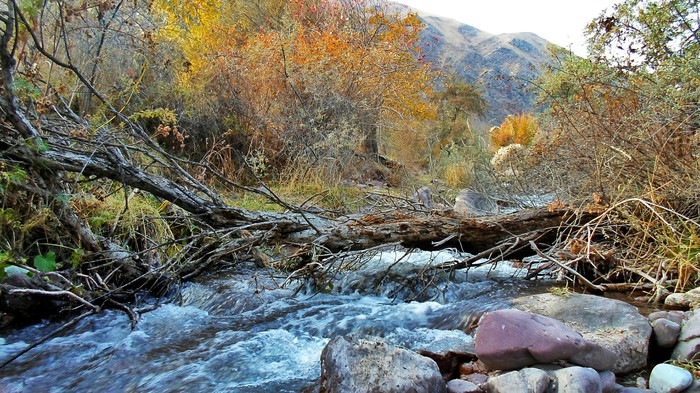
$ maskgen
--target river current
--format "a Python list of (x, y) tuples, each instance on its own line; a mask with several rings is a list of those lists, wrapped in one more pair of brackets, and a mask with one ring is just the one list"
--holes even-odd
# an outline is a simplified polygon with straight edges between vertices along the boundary
[[(415, 350), (447, 348), (474, 349), (470, 328), (484, 311), (507, 307), (509, 300), (523, 294), (547, 291), (547, 284), (522, 280), (524, 272), (505, 263), (452, 273), (429, 273), (428, 266), (468, 257), (455, 251), (427, 252), (389, 249), (354, 263), (333, 277), (333, 286), (317, 292), (303, 280), (289, 279), (277, 272), (252, 269), (243, 265), (203, 277), (180, 288), (175, 295), (153, 310), (142, 314), (134, 329), (125, 312), (110, 310), (83, 319), (75, 326), (31, 350), (0, 370), (0, 392), (312, 392), (317, 390), (322, 349), (332, 337), (349, 334), (380, 337), (390, 343)], [(61, 323), (44, 323), (8, 332), (0, 338), (0, 363), (58, 327)]]

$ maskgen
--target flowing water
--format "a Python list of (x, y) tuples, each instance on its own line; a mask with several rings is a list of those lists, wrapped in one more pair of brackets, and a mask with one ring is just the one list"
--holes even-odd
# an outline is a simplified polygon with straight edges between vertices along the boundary
[[(521, 294), (546, 291), (546, 287), (513, 276), (523, 272), (505, 266), (489, 271), (483, 269), (460, 271), (453, 275), (428, 275), (425, 269), (428, 265), (465, 257), (454, 252), (445, 251), (434, 253), (390, 250), (351, 264), (348, 270), (334, 276), (332, 290), (316, 292), (302, 282), (290, 281), (276, 273), (240, 267), (184, 286), (177, 297), (142, 316), (133, 330), (125, 313), (111, 310), (81, 320), (76, 326), (38, 346), (0, 370), (0, 392), (295, 392), (314, 391), (320, 374), (320, 353), (333, 336), (348, 334), (378, 336), (391, 343), (416, 350), (427, 348), (473, 348), (471, 335), (465, 333), (484, 311), (506, 307), (510, 299)], [(13, 331), (0, 338), (0, 362), (62, 325), (46, 323)]]

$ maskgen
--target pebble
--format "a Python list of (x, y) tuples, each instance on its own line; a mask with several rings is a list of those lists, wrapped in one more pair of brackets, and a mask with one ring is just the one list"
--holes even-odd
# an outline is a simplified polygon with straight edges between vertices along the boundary
[(448, 393), (482, 393), (483, 391), (475, 384), (464, 380), (458, 379), (454, 379), (449, 381), (447, 385)]

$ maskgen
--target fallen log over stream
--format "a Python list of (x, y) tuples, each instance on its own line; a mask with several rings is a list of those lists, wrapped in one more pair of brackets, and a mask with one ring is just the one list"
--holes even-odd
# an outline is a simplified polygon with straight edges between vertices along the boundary
[(472, 253), (477, 253), (491, 248), (506, 240), (524, 236), (544, 243), (555, 240), (559, 231), (566, 227), (569, 231), (573, 226), (564, 224), (585, 223), (594, 218), (595, 214), (587, 213), (575, 214), (574, 210), (565, 208), (555, 209), (543, 207), (523, 210), (508, 214), (478, 217), (464, 217), (451, 211), (407, 214), (400, 212), (381, 214), (371, 214), (339, 223), (315, 239), (314, 243), (322, 245), (332, 250), (349, 250), (364, 249), (387, 243), (399, 243), (406, 247), (417, 248), (429, 250), (449, 247)]

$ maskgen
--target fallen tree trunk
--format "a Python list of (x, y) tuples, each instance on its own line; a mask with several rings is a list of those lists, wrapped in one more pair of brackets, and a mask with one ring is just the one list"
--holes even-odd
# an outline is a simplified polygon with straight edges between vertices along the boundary
[(380, 215), (372, 214), (340, 223), (313, 241), (331, 250), (351, 250), (364, 249), (387, 243), (399, 243), (407, 247), (426, 249), (435, 249), (451, 247), (470, 252), (479, 252), (490, 248), (507, 239), (528, 234), (536, 234), (541, 242), (553, 241), (564, 223), (574, 219), (587, 221), (593, 218), (593, 214), (575, 215), (572, 209), (548, 209), (546, 207), (524, 210), (509, 214), (480, 217), (463, 217), (453, 212), (410, 214), (398, 212)]

